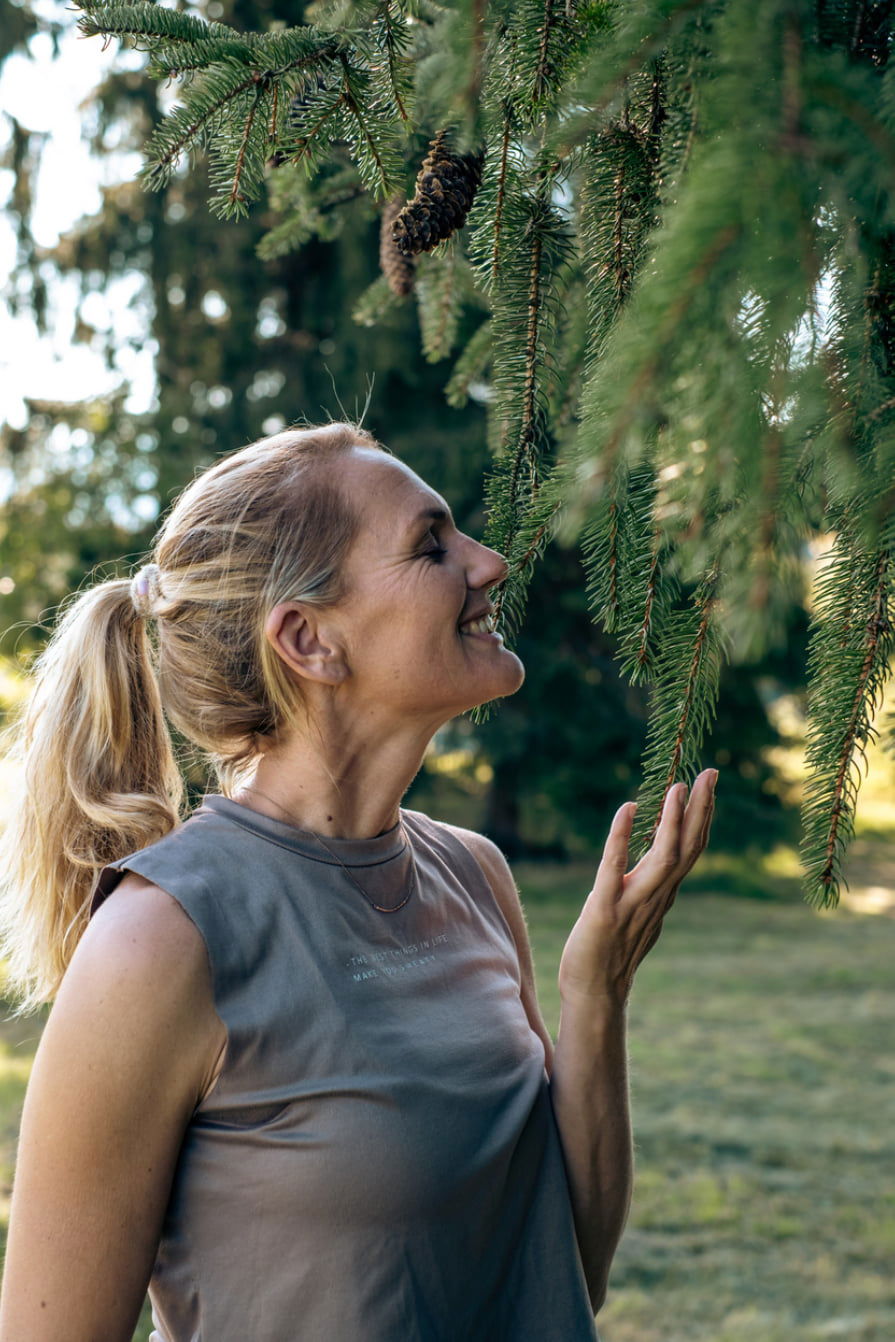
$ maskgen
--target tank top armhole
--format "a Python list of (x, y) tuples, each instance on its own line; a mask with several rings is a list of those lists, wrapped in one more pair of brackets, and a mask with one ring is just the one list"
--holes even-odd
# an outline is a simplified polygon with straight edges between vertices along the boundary
[(193, 1110), (194, 1114), (207, 1102), (216, 1091), (226, 1067), (232, 1040), (230, 1028), (218, 1011), (218, 977), (214, 959), (207, 935), (187, 904), (153, 875), (139, 871), (132, 855), (106, 866), (100, 871), (90, 903), (88, 922), (100, 906), (114, 891), (128, 872), (141, 876), (164, 891), (174, 901), (196, 929), (204, 947), (212, 992), (212, 1008), (215, 1016), (224, 1030), (224, 1038), (216, 1056), (209, 1080), (205, 1084)]
[(510, 960), (514, 967), (514, 976), (521, 991), (522, 976), (517, 942), (500, 900), (494, 890), (490, 879), (473, 850), (444, 822), (438, 821), (420, 812), (410, 812), (416, 822), (420, 820), (430, 827), (429, 833), (434, 835), (457, 859), (457, 866), (462, 866), (467, 875), (472, 874), (492, 919), (496, 923), (505, 939)]

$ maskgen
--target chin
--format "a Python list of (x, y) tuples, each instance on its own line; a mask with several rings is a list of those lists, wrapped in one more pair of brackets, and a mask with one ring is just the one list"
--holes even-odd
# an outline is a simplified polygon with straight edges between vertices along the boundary
[(493, 683), (489, 688), (488, 693), (477, 700), (476, 706), (498, 698), (508, 697), (516, 693), (521, 687), (525, 679), (525, 668), (520, 658), (514, 653), (504, 652), (503, 657), (505, 664), (501, 669), (502, 675), (495, 674), (492, 679)]

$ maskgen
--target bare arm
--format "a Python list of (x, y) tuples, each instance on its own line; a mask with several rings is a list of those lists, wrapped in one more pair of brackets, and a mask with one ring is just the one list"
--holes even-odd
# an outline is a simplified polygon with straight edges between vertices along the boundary
[(632, 871), (625, 875), (633, 812), (627, 804), (616, 813), (594, 884), (564, 948), (558, 976), (562, 1007), (551, 1086), (554, 1111), (562, 1141), (579, 1244), (594, 1311), (599, 1310), (605, 1298), (611, 1262), (624, 1229), (630, 1205), (633, 1179), (633, 1156), (626, 1059), (626, 1006), (635, 970), (658, 939), (664, 917), (673, 902), (681, 881), (706, 846), (713, 807), (713, 783), (708, 770), (697, 779), (688, 805), (686, 785), (668, 792), (654, 843)]
[(218, 1059), (227, 1032), (214, 1010), (207, 954), (201, 934), (172, 897), (138, 876), (128, 874), (91, 920), (75, 952), (45, 1026), (27, 1090), (20, 1129), (0, 1311), (0, 1342), (130, 1342), (149, 1280), (183, 1132)]
[[(628, 1216), (633, 1186), (633, 1149), (628, 1088), (626, 1042), (626, 1003), (635, 969), (658, 939), (663, 918), (673, 902), (678, 886), (706, 846), (712, 813), (713, 783), (705, 772), (695, 784), (687, 809), (674, 799), (667, 801), (655, 843), (630, 874), (624, 875), (632, 814), (625, 806), (616, 815), (594, 886), (567, 941), (560, 966), (559, 983), (562, 1006), (556, 1046), (548, 1069), (552, 1104), (562, 1145), (579, 1247), (593, 1311), (598, 1312), (605, 1299), (610, 1267)], [(468, 844), (482, 865), (515, 935), (526, 988), (526, 1005), (533, 1029), (546, 1031), (537, 1006), (527, 930), (516, 885), (504, 856), (490, 840), (471, 831), (450, 827)]]
[(625, 1006), (594, 1010), (585, 1002), (562, 1002), (550, 1093), (564, 1154), (578, 1241), (592, 1306), (596, 1314), (606, 1297), (610, 1267), (629, 1214), (633, 1185), (633, 1144), (627, 1074)]

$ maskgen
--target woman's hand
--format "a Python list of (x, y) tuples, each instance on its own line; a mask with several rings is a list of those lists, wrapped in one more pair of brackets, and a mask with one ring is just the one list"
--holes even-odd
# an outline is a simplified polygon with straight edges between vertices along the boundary
[(580, 1000), (620, 1007), (626, 1003), (637, 967), (659, 938), (664, 916), (673, 903), (680, 884), (707, 844), (714, 804), (715, 770), (705, 770), (697, 777), (687, 802), (687, 784), (677, 784), (667, 792), (654, 844), (631, 871), (625, 875), (635, 804), (627, 802), (615, 815), (593, 886), (566, 943), (559, 968), (559, 988), (563, 1001)]

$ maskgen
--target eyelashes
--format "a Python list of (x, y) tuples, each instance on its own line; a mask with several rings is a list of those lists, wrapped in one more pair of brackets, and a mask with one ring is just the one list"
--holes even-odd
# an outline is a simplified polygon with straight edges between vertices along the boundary
[(434, 563), (439, 563), (448, 552), (446, 547), (439, 546), (433, 531), (430, 530), (429, 537), (435, 544), (434, 548), (422, 552), (421, 556)]

